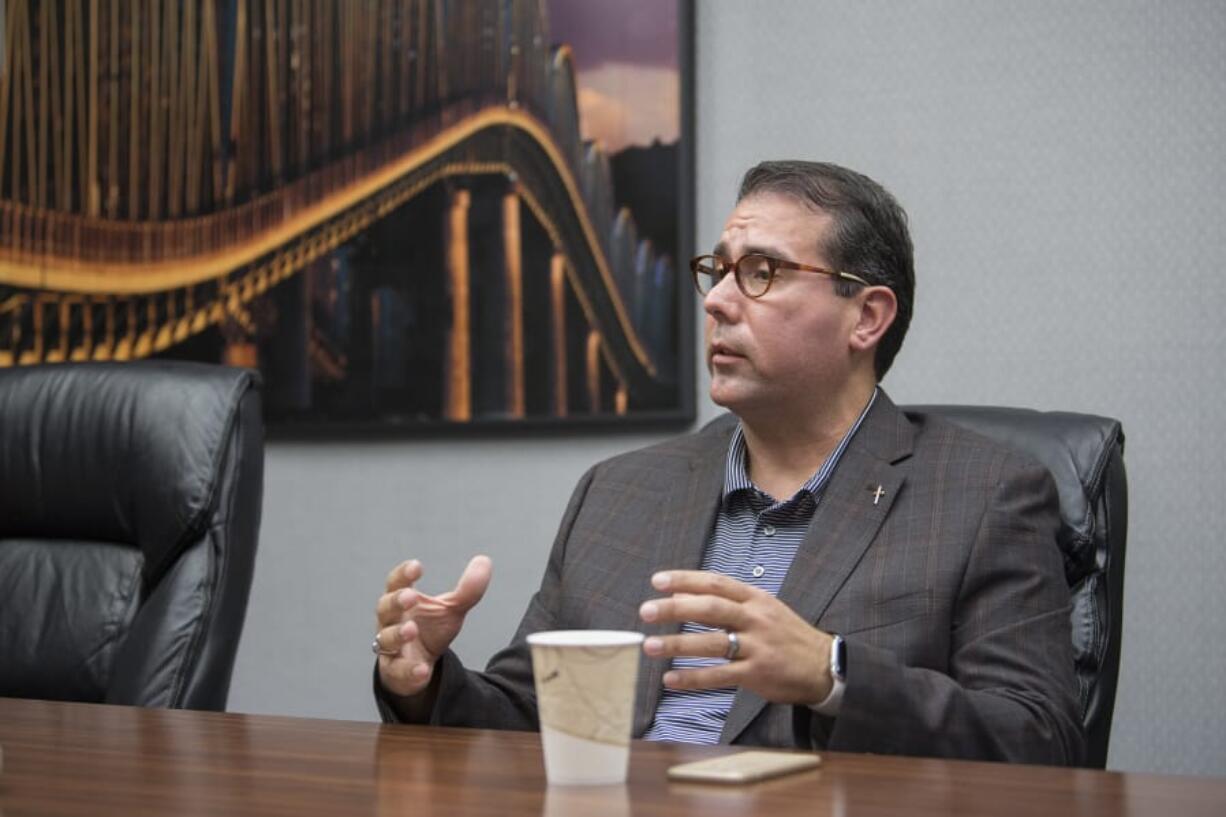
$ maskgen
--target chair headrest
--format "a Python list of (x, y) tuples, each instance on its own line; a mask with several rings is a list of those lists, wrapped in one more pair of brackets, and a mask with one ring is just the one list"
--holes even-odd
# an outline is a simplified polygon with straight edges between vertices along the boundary
[(121, 364), (99, 363), (51, 365), (0, 370), (0, 539), (15, 536), (109, 541), (138, 546), (144, 552), (145, 580), (154, 583), (186, 544), (199, 536), (215, 505), (219, 468), (242, 395), (258, 383), (254, 372), (204, 364), (169, 361), (145, 361)]
[(1060, 545), (1066, 556), (1070, 582), (1095, 566), (1095, 499), (1101, 496), (1106, 469), (1115, 450), (1123, 448), (1124, 436), (1119, 421), (1107, 417), (1059, 411), (1049, 412), (1007, 407), (948, 405), (904, 406), (906, 412), (932, 414), (1002, 443), (1035, 459), (1052, 473), (1059, 493), (1062, 524)]

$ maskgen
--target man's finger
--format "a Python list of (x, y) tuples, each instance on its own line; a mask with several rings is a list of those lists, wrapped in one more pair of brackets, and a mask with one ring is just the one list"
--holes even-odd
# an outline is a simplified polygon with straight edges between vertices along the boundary
[(720, 689), (739, 686), (740, 680), (740, 672), (737, 664), (729, 663), (714, 667), (677, 670), (671, 670), (665, 673), (663, 680), (664, 686), (675, 689)]
[(652, 576), (652, 584), (655, 589), (664, 592), (719, 596), (739, 602), (747, 601), (763, 591), (729, 577), (709, 571), (673, 570), (658, 572)]
[(714, 595), (687, 596), (653, 599), (643, 603), (640, 608), (640, 616), (645, 623), (670, 622), (693, 622), (715, 627), (737, 630), (745, 629), (747, 621), (745, 612), (740, 603)]
[(399, 564), (389, 572), (386, 581), (385, 590), (390, 593), (403, 588), (412, 587), (414, 583), (420, 579), (423, 573), (422, 565), (418, 560), (412, 559)]
[(397, 624), (383, 627), (376, 632), (375, 640), (380, 650), (379, 654), (393, 657), (400, 656), (401, 648), (405, 642), (402, 632), (403, 625)]
[(380, 626), (390, 625), (399, 621), (403, 612), (413, 607), (419, 597), (417, 591), (410, 589), (401, 589), (393, 592), (386, 593), (380, 597), (376, 607), (377, 620)]
[(459, 609), (466, 611), (478, 603), (483, 597), (489, 585), (492, 574), (492, 563), (488, 556), (478, 555), (471, 559), (460, 578), (455, 589), (450, 595), (449, 601)]
[(643, 649), (646, 654), (653, 657), (670, 657), (674, 656), (693, 657), (724, 657), (728, 650), (729, 641), (727, 632), (720, 630), (710, 632), (678, 635), (674, 636), (651, 636), (644, 641)]

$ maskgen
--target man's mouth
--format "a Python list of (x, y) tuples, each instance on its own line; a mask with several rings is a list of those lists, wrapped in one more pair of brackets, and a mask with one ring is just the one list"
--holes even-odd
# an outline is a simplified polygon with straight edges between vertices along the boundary
[(710, 344), (708, 354), (710, 362), (722, 362), (731, 360), (735, 358), (744, 357), (736, 348), (721, 342), (715, 342)]

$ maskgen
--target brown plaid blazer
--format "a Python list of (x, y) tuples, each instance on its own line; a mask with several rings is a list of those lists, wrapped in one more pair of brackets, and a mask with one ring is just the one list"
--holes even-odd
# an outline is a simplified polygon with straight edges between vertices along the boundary
[[(841, 713), (831, 720), (800, 706), (771, 704), (745, 689), (737, 694), (720, 739), (727, 743), (1069, 764), (1077, 762), (1083, 750), (1069, 621), (1070, 598), (1056, 541), (1057, 501), (1055, 486), (1046, 469), (984, 438), (927, 415), (903, 413), (881, 393), (832, 475), (778, 597), (817, 627), (846, 637), (848, 674)], [(638, 618), (638, 605), (654, 594), (648, 579), (657, 569), (698, 568), (721, 500), (726, 450), (736, 419), (728, 414), (694, 434), (601, 462), (582, 476), (564, 516), (542, 581), (510, 646), (495, 655), (483, 673), (465, 670), (453, 653), (441, 660), (433, 724), (536, 730), (537, 717), (526, 635), (537, 630), (589, 628), (677, 632), (680, 626), (646, 627)], [(667, 661), (644, 659), (638, 683), (634, 734), (642, 735), (653, 719)], [(395, 720), (389, 705), (377, 695), (384, 719)]]

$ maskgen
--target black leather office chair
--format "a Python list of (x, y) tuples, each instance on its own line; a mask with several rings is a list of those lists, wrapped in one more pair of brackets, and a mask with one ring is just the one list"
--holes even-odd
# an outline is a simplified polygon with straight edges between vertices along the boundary
[(195, 709), (224, 709), (252, 577), (262, 498), (263, 436), (258, 375), (250, 371), (193, 363), (151, 361), (125, 364), (72, 364), (0, 370), (0, 695)]
[(1086, 766), (1104, 768), (1106, 763), (1120, 657), (1124, 565), (1127, 528), (1127, 485), (1123, 460), (1124, 436), (1119, 422), (1109, 418), (1065, 412), (1044, 412), (1012, 408), (959, 406), (907, 406), (906, 410), (932, 413), (985, 436), (997, 440), (1043, 464), (1050, 470), (1058, 486), (1062, 522), (1058, 541), (1064, 555), (1066, 576), (1073, 591), (1072, 629), (1083, 721), (1087, 739)]

